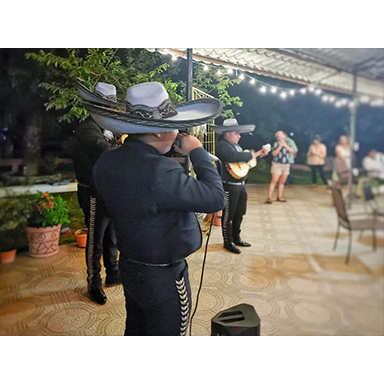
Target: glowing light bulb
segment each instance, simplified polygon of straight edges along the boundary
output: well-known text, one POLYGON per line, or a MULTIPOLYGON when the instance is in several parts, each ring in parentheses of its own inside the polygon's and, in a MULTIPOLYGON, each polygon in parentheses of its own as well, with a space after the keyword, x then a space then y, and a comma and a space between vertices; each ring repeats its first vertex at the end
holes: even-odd
POLYGON ((311 86, 308 87, 308 89, 310 92, 314 92, 315 91, 315 87, 311 85, 311 86))
POLYGON ((177 59, 177 57, 176 56, 172 56, 172 61, 176 61, 177 59))
POLYGON ((204 65, 203 69, 204 71, 208 71, 209 69, 210 68, 206 65, 204 65))
POLYGON ((365 96, 360 97, 360 101, 363 103, 368 103, 370 100, 369 96, 363 95, 365 96))
POLYGON ((276 87, 272 87, 271 90, 272 93, 276 93, 277 91, 276 87))
POLYGON ((290 90, 289 93, 290 95, 294 96, 295 94, 295 90, 290 90))
POLYGON ((329 96, 325 95, 322 97, 323 102, 327 102, 329 100, 329 96))
POLYGON ((266 87, 264 86, 260 88, 260 92, 265 93, 266 93, 266 87))
POLYGON ((233 72, 234 72, 232 68, 230 68, 227 70, 227 74, 233 74, 233 72))
POLYGON ((218 70, 217 73, 217 75, 222 75, 222 74, 221 70, 218 70))
POLYGON ((306 88, 302 88, 301 90, 300 88, 300 92, 303 94, 306 94, 307 90, 306 88))
POLYGON ((256 83, 255 79, 251 79, 250 82, 251 84, 255 84, 256 83))
POLYGON ((316 95, 320 95, 322 92, 322 90, 320 89, 316 89, 315 92, 316 95))
POLYGON ((245 76, 243 75, 245 74, 240 74, 239 77, 239 79, 243 80, 245 76))
POLYGON ((329 99, 330 102, 334 102, 335 101, 335 97, 334 96, 330 96, 329 99))
POLYGON ((287 97, 287 93, 286 92, 282 92, 280 95, 282 99, 283 97, 283 99, 287 97))

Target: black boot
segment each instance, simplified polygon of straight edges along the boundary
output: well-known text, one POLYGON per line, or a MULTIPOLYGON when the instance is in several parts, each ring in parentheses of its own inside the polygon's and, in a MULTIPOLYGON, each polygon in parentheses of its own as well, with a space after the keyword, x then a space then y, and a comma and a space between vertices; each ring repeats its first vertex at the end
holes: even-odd
POLYGON ((89 294, 90 299, 98 304, 102 305, 106 303, 107 302, 107 298, 105 294, 105 293, 101 287, 102 286, 91 286, 88 292, 89 294))
POLYGON ((251 246, 251 244, 242 240, 237 240, 239 241, 234 241, 234 244, 238 246, 249 247, 251 246))
POLYGON ((233 242, 226 242, 228 243, 224 243, 224 248, 230 251, 230 252, 240 254, 241 252, 242 251, 238 248, 236 246, 233 242))
POLYGON ((120 284, 121 284, 121 279, 120 272, 118 271, 115 272, 107 273, 105 282, 105 286, 108 287, 114 286, 120 284))

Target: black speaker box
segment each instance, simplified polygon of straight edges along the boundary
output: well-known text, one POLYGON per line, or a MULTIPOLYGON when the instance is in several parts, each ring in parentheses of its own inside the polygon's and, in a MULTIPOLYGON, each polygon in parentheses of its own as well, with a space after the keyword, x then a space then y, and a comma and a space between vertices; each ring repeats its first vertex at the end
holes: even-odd
POLYGON ((211 336, 260 336, 260 319, 253 306, 246 304, 241 304, 222 311, 212 318, 211 323, 211 336))

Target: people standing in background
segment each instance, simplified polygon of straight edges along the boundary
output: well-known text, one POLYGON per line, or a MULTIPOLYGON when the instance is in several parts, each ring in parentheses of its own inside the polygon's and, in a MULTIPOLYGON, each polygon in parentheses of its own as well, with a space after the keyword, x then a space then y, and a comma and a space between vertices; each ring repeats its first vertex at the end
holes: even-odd
POLYGON ((323 168, 325 161, 326 156, 327 158, 327 149, 325 145, 321 142, 321 138, 319 135, 315 135, 313 142, 310 146, 307 153, 307 164, 311 167, 313 187, 317 187, 317 174, 318 172, 324 184, 327 186, 327 181, 324 174, 323 168))
MULTIPOLYGON (((295 153, 288 153, 288 161, 291 166, 295 163, 295 159, 297 155, 298 149, 298 148, 294 140, 291 138, 284 132, 284 133, 286 137, 286 141, 288 145, 289 146, 294 149, 295 153)), ((290 173, 285 184, 285 185, 294 184, 294 179, 291 173, 290 173)))
POLYGON ((352 154, 350 149, 349 142, 347 136, 343 135, 339 139, 339 143, 335 149, 335 159, 333 176, 332 177, 333 181, 341 183, 342 185, 346 185, 348 183, 348 179, 349 169, 351 168, 352 158, 352 154))
POLYGON ((276 140, 273 146, 272 155, 273 157, 271 169, 271 181, 268 190, 268 196, 266 202, 268 204, 272 204, 272 195, 277 183, 278 187, 277 202, 286 202, 286 199, 283 198, 284 185, 287 179, 290 172, 290 166, 288 157, 288 153, 295 154, 295 150, 288 145, 286 141, 286 135, 281 131, 276 131, 275 136, 276 140))

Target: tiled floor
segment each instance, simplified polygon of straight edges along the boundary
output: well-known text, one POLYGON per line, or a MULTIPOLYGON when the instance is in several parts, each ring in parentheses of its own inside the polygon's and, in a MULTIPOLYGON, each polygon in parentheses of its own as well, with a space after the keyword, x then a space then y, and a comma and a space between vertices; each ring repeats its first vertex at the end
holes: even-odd
MULTIPOLYGON (((332 250, 336 226, 335 210, 331 204, 331 197, 322 186, 314 190, 308 187, 291 187, 286 189, 287 203, 263 204, 266 194, 266 186, 248 186, 248 211, 243 224, 243 238, 252 243, 252 247, 243 249, 241 255, 232 254, 222 248, 221 228, 215 226, 212 232, 201 294, 198 309, 192 323, 192 335, 210 335, 210 319, 219 311, 241 303, 252 304, 261 318, 261 335, 384 335, 384 231, 378 231, 378 247, 376 253, 371 250, 371 233, 365 232, 361 238, 354 234, 350 265, 344 264, 347 247, 347 231, 342 231, 337 250, 332 250)), ((0 335, 122 335, 124 330, 125 313, 123 293, 121 287, 105 288, 109 302, 102 307, 91 303, 86 296, 84 251, 73 245, 61 246, 59 254, 43 260, 29 258, 26 254, 18 254, 15 263, 0 265, 0 335)), ((188 258, 194 302, 200 278, 203 253, 203 249, 188 258)), ((356 203, 353 210, 362 211, 361 203, 356 203)))

